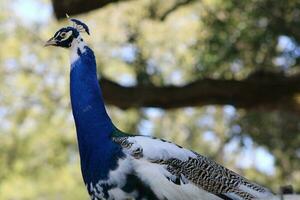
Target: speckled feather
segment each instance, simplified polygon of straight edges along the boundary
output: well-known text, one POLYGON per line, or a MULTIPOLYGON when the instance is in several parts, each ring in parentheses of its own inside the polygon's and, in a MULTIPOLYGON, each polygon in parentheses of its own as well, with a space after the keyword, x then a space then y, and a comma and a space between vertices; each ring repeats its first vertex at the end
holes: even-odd
MULTIPOLYGON (((190 157, 186 160, 181 160, 175 157, 171 157, 166 159, 151 159, 146 157, 149 161, 150 162, 162 165, 166 167, 167 171, 176 177, 174 183, 186 182, 186 179, 201 188, 211 193, 222 196, 236 196, 241 199, 246 200, 253 200, 262 197, 267 196, 272 194, 265 188, 249 181, 243 177, 232 171, 220 165, 208 158, 193 152, 197 157, 190 157), (248 189, 244 191, 246 187, 248 189)), ((116 137, 112 139, 124 148, 130 149, 134 146, 134 142, 130 141, 130 137, 116 137)), ((139 147, 131 150, 130 153, 134 158, 138 159, 143 158, 143 148, 139 147)), ((178 146, 178 152, 183 148, 178 146)), ((159 140, 163 142, 168 142, 163 140, 159 140)), ((153 140, 157 140, 156 138, 152 138, 153 140)))

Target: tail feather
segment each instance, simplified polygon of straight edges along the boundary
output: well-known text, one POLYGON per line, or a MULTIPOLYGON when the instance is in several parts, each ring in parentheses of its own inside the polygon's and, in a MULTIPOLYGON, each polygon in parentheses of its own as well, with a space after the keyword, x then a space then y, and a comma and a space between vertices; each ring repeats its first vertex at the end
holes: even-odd
POLYGON ((263 187, 256 184, 253 184, 249 182, 245 182, 247 183, 242 184, 236 188, 235 189, 231 189, 230 192, 229 192, 219 195, 218 196, 224 200, 261 200, 272 199, 275 195, 270 192, 269 190, 263 187))
POLYGON ((266 188, 263 187, 255 184, 247 185, 249 184, 245 185, 243 184, 239 186, 239 190, 240 190, 249 194, 253 196, 257 199, 263 199, 269 197, 274 196, 271 192, 271 191, 266 188))
POLYGON ((228 193, 229 194, 218 194, 217 196, 224 200, 239 200, 238 197, 232 195, 228 193))

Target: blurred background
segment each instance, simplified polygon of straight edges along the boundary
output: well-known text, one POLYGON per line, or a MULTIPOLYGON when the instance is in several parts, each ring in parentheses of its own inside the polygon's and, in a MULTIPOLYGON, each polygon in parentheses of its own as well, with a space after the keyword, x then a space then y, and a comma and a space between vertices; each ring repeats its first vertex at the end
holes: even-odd
POLYGON ((0 199, 7 200, 77 200, 88 199, 81 176, 75 130, 69 102, 69 54, 65 49, 51 48, 43 48, 43 44, 61 27, 70 24, 65 18, 66 13, 87 23, 91 31, 91 36, 84 35, 85 39, 95 51, 108 111, 116 125, 124 131, 146 135, 152 135, 170 140, 214 159, 218 162, 250 179, 277 191, 281 185, 291 184, 300 193, 300 16, 300 2, 296 0, 165 0, 89 0, 0 0, 0 155, 0 199))

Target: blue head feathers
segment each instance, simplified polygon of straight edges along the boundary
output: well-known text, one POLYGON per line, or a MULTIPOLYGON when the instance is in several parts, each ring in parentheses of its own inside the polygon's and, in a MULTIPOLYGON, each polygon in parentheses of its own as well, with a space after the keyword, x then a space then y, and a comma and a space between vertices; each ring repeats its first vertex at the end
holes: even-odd
POLYGON ((85 32, 90 35, 88 26, 84 23, 76 19, 71 19, 67 16, 69 20, 73 23, 73 27, 69 26, 68 27, 64 27, 60 29, 55 33, 53 37, 48 40, 45 45, 46 46, 58 46, 62 47, 67 48, 71 47, 72 42, 74 38, 78 38, 80 32, 85 32))

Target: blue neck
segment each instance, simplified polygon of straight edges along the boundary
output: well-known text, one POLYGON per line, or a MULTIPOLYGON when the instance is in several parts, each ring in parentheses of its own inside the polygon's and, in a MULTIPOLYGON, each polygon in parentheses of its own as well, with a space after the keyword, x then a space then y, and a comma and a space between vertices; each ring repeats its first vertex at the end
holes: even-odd
POLYGON ((71 64, 70 81, 70 87, 72 110, 75 121, 80 154, 81 162, 81 167, 84 180, 86 184, 98 182, 98 180, 107 178, 108 172, 111 169, 116 167, 116 161, 113 159, 115 155, 120 155, 120 147, 111 141, 110 136, 114 129, 114 126, 106 111, 103 100, 102 93, 98 82, 96 70, 96 63, 93 51, 85 45, 85 52, 77 51, 79 57, 75 62, 71 64))
POLYGON ((85 135, 83 136, 91 136, 95 134, 100 135, 102 140, 108 140, 110 134, 113 129, 113 125, 107 113, 105 108, 101 90, 98 82, 96 70, 96 64, 94 55, 92 50, 86 46, 85 48, 85 52, 81 53, 78 59, 73 63, 71 65, 70 84, 71 100, 73 115, 75 120, 77 131, 84 131, 85 135), (97 131, 101 131, 97 133, 97 131))

